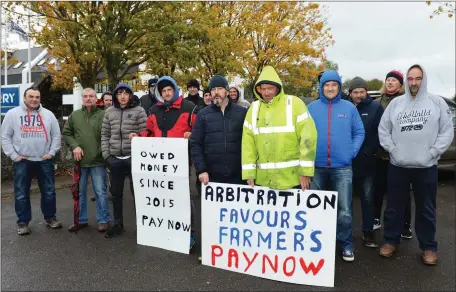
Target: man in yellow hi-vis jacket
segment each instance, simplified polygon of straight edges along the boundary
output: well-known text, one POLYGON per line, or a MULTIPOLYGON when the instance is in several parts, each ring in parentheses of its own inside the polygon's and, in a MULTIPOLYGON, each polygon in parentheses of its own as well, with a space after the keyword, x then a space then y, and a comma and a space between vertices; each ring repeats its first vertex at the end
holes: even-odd
POLYGON ((316 149, 317 133, 315 124, 304 102, 297 97, 285 94, 281 80, 273 67, 265 66, 254 87, 254 94, 258 100, 252 103, 247 113, 243 128, 242 149, 242 177, 251 187, 255 184, 276 189, 287 189, 300 187, 304 190, 309 188, 311 179, 314 174, 314 163, 316 155, 316 149))

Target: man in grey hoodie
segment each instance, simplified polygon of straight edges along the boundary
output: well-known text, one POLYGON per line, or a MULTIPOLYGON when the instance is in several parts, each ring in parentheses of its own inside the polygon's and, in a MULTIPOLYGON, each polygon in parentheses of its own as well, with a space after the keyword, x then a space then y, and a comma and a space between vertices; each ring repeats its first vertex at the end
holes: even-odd
POLYGON ((437 243, 435 239, 436 225, 436 200, 438 180, 437 164, 440 157, 451 144, 454 134, 451 112, 445 101, 440 97, 427 92, 427 79, 425 71, 421 65, 413 65, 407 72, 405 87, 405 94, 394 99, 385 110, 379 126, 379 138, 381 145, 390 155, 390 162, 387 177, 387 207, 384 214, 384 235, 385 243, 381 248, 379 254, 385 257, 391 257, 399 245, 402 228, 404 224, 404 213, 408 200, 410 182, 413 186, 416 207, 415 218, 415 230, 422 253, 423 264, 434 265, 438 263, 437 248, 437 243))
POLYGON ((61 147, 61 136, 58 122, 54 114, 40 105, 40 93, 38 89, 32 87, 25 90, 24 95, 24 103, 8 112, 5 117, 2 126, 2 144, 4 153, 13 161, 15 207, 19 235, 25 235, 30 233, 28 225, 31 220, 30 188, 32 179, 36 172, 39 186, 41 193, 41 208, 46 225, 54 229, 63 227, 61 223, 56 219, 56 195, 55 191, 53 158, 61 147))

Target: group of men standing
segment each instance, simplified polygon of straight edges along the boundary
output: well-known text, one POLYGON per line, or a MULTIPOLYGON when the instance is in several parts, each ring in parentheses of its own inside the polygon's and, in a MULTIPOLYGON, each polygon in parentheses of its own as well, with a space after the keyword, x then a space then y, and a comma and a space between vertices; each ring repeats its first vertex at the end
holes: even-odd
MULTIPOLYGON (((129 176, 131 193, 134 194, 131 172, 131 140, 135 137, 169 137, 190 139, 189 155, 197 173, 198 182, 206 184, 210 182, 256 185, 282 190, 294 188, 338 191, 337 239, 341 256, 346 261, 354 261, 352 194, 354 189, 361 198, 363 239, 366 246, 377 247, 374 232, 380 225, 381 203, 386 189, 387 205, 384 216, 385 243, 380 249, 379 254, 389 258, 397 249, 402 235, 406 227, 410 231, 410 216, 405 212, 410 202, 410 184, 415 197, 416 213, 415 231, 421 246, 423 263, 432 265, 437 263, 435 234, 436 228, 437 163, 440 156, 450 145, 454 134, 450 111, 443 99, 427 92, 427 81, 424 69, 417 64, 407 70, 406 83, 398 70, 387 74, 383 94, 379 101, 374 101, 367 93, 367 84, 361 77, 354 78, 350 84, 348 101, 343 96, 341 79, 337 71, 326 71, 319 78, 319 98, 306 106, 302 99, 284 93, 283 83, 273 67, 266 65, 254 86, 254 94, 257 100, 249 104, 240 101, 238 88, 230 88, 225 77, 217 75, 212 77, 201 98, 199 94, 200 86, 198 80, 190 80, 187 85, 189 93, 187 98, 180 96, 176 81, 168 76, 149 80, 149 93, 138 100, 128 84, 119 84, 112 94, 112 106, 104 110, 97 108, 97 99, 93 89, 85 89, 83 95, 83 108, 72 113, 63 131, 64 140, 72 149, 75 160, 81 163, 81 211, 78 228, 88 227, 86 195, 88 176, 91 176, 96 197, 98 229, 109 238, 123 233, 123 193, 125 176, 129 176), (112 224, 108 206, 105 165, 109 167, 114 219, 112 224), (401 89, 404 83, 405 89, 403 96, 401 89)), ((15 200, 19 234, 29 234, 28 224, 31 218, 29 192, 33 171, 37 170, 42 196, 42 210, 47 224, 53 228, 61 227, 55 216, 55 197, 52 158, 60 147, 60 131, 54 115, 39 104, 39 90, 31 88, 24 93, 24 104, 8 112, 2 126, 3 151, 14 161, 15 200)), ((196 241, 192 231, 190 239, 190 249, 196 241)), ((194 227, 194 209, 192 200, 192 227, 194 227)))

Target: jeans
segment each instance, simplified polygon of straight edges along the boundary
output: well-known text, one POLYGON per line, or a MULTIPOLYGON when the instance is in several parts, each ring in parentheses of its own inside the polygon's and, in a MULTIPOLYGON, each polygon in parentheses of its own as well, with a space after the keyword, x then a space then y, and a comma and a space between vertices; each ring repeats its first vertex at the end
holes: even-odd
POLYGON ((41 161, 31 161, 23 159, 23 160, 13 163, 14 190, 15 202, 15 210, 18 218, 17 223, 20 224, 28 224, 31 220, 32 216, 31 212, 30 193, 31 182, 34 175, 37 174, 39 188, 41 193, 41 210, 45 220, 55 219, 56 209, 56 199, 54 175, 54 168, 53 159, 49 159, 41 161))
POLYGON ((369 172, 365 170, 361 169, 354 169, 353 183, 353 187, 356 192, 360 197, 362 214, 362 232, 369 232, 373 231, 374 219, 374 182, 375 172, 369 172))
POLYGON ((123 224, 123 194, 125 178, 127 176, 129 177, 130 185, 130 189, 134 198, 134 192, 132 175, 131 168, 131 158, 125 159, 121 159, 115 158, 111 160, 110 170, 110 174, 111 186, 110 190, 112 194, 113 211, 114 219, 114 224, 123 224))
POLYGON ((395 245, 400 244, 400 237, 403 227, 405 219, 404 213, 410 197, 409 190, 410 184, 412 184, 415 202, 415 230, 419 243, 419 249, 437 251, 437 243, 435 239, 436 227, 436 201, 438 182, 438 172, 436 164, 429 168, 404 168, 395 166, 390 164, 388 170, 388 183, 387 206, 384 215, 384 234, 385 242, 395 245))
POLYGON ((97 217, 97 221, 99 224, 111 222, 109 211, 109 207, 107 194, 106 177, 106 168, 103 166, 97 166, 95 167, 81 168, 80 182, 79 187, 79 205, 80 209, 79 218, 79 224, 84 224, 88 222, 88 213, 87 196, 88 178, 90 174, 92 181, 92 185, 96 200, 97 217))
POLYGON ((353 175, 351 166, 340 168, 322 168, 316 167, 314 176, 311 183, 310 189, 317 190, 329 190, 338 192, 338 203, 337 226, 336 236, 342 250, 354 251, 352 228, 352 177, 353 175))

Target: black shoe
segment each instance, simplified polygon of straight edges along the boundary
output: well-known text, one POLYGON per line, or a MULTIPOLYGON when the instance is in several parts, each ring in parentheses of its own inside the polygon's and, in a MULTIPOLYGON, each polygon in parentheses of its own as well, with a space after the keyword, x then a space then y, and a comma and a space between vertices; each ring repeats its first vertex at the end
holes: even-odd
POLYGON ((380 222, 380 220, 381 219, 378 218, 374 219, 374 223, 373 230, 376 230, 381 228, 382 226, 380 222))
POLYGON ((108 230, 105 235, 105 238, 111 238, 121 234, 124 230, 124 228, 123 224, 116 224, 112 226, 108 229, 108 230))
POLYGON ((82 224, 78 224, 78 226, 74 225, 74 224, 69 227, 68 231, 71 232, 76 232, 80 230, 81 229, 88 227, 88 223, 84 223, 82 224))
POLYGON ((405 226, 401 234, 401 238, 406 239, 412 239, 412 237, 413 237, 411 228, 407 225, 408 226, 405 226))
POLYGON ((363 237, 364 243, 366 247, 377 248, 378 246, 377 242, 376 244, 375 237, 373 231, 368 231, 370 232, 365 232, 363 233, 363 237))
POLYGON ((95 197, 91 197, 90 201, 91 200, 93 202, 97 201, 96 200, 95 197))

